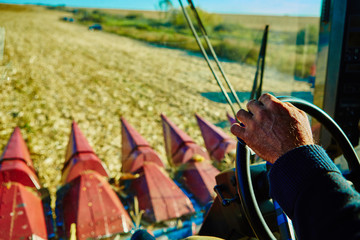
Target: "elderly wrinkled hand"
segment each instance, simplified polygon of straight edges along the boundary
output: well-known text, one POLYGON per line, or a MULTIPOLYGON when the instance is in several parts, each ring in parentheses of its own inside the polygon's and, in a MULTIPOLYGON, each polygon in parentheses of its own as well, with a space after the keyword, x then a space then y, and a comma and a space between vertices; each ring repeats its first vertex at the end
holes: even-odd
POLYGON ((248 111, 241 109, 237 114, 237 119, 245 126, 243 126, 238 123, 233 124, 230 131, 236 136, 240 138, 259 156, 270 163, 274 163, 280 156, 293 149, 300 146, 314 144, 310 125, 306 113, 300 110, 289 103, 284 103, 273 96, 269 94, 264 94, 257 100, 251 100, 247 105, 248 111))

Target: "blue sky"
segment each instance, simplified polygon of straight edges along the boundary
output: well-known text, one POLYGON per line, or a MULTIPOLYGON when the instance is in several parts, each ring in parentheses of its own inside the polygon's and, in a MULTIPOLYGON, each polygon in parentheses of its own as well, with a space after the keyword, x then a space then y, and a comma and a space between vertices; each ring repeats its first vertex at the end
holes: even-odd
MULTIPOLYGON (((210 12, 227 13, 252 14, 275 15, 306 16, 320 16, 320 10, 321 0, 193 0, 195 5, 200 7, 205 10, 210 12)), ((51 5, 64 4, 67 6, 80 7, 109 8, 136 9, 141 10, 158 10, 158 0, 50 0, 6 0, 2 1, 0 0, 1 3, 34 4, 38 3, 51 5)), ((178 0, 173 0, 174 5, 178 6, 178 0)), ((187 0, 182 0, 185 5, 187 0)))

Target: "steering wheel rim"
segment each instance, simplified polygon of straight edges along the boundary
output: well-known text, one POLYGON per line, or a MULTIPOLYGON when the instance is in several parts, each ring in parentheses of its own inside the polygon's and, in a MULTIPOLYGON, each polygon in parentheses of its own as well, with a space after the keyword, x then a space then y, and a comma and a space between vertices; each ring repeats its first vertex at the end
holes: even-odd
MULTIPOLYGON (((240 198, 243 211, 254 233, 258 239, 264 240, 266 239, 275 240, 275 237, 266 223, 263 217, 256 199, 252 183, 250 171, 250 156, 249 149, 241 139, 238 139, 236 162, 236 168, 235 172, 237 181, 237 187, 240 198)), ((288 102, 315 118, 330 132, 332 136, 338 143, 343 152, 345 159, 347 160, 352 177, 351 178, 354 184, 356 190, 360 191, 360 177, 358 177, 360 172, 360 161, 356 154, 356 153, 349 140, 345 134, 335 121, 325 112, 316 106, 304 100, 292 97, 278 97, 278 99, 284 102, 288 102)))

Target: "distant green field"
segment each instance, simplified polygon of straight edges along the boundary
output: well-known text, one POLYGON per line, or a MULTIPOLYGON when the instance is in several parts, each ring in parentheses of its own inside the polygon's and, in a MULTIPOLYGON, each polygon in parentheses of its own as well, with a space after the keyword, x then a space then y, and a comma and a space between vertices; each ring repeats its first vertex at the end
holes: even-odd
MULTIPOLYGON (((257 15, 231 14, 217 14, 222 18, 224 22, 235 24, 236 23, 248 28, 261 29, 267 24, 271 25, 272 29, 278 31, 285 31, 294 32, 309 25, 319 26, 319 17, 305 17, 283 16, 257 15)), ((159 11, 143 11, 137 10, 115 9, 101 9, 104 13, 123 15, 123 16, 136 14, 141 15, 146 18, 153 19, 162 19, 166 13, 159 11)))
MULTIPOLYGON (((198 9, 199 13, 205 24, 214 48, 220 58, 252 65, 256 64, 261 42, 263 28, 267 23, 270 27, 266 63, 268 67, 272 67, 282 72, 304 78, 309 76, 311 66, 315 63, 315 58, 317 50, 318 32, 318 18, 310 17, 268 16, 249 15, 213 14, 198 9)), ((199 50, 180 9, 174 9, 168 12, 103 9, 71 9, 64 8, 60 9, 71 12, 76 21, 87 26, 96 23, 100 23, 105 31, 164 46, 183 49, 198 52, 199 50)))

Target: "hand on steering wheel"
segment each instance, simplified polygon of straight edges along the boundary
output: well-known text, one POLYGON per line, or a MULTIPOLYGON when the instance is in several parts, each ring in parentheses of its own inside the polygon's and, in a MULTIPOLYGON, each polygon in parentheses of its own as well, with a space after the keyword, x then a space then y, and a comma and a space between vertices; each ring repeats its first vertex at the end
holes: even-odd
POLYGON ((314 144, 310 125, 306 113, 296 108, 291 104, 286 102, 282 102, 270 94, 264 94, 257 100, 251 100, 247 105, 249 112, 242 109, 237 113, 237 119, 241 121, 246 127, 244 127, 237 123, 234 124, 231 128, 232 133, 241 139, 263 159, 273 164, 280 156, 293 149, 300 146, 314 144))
POLYGON ((308 122, 306 116, 303 111, 314 117, 330 132, 341 148, 352 173, 352 181, 359 192, 360 184, 360 178, 358 177, 360 172, 360 162, 351 144, 339 126, 323 111, 314 105, 300 99, 290 98, 280 98, 281 102, 270 95, 264 95, 259 99, 260 102, 253 101, 249 102, 248 107, 252 113, 240 110, 237 117, 243 122, 246 128, 236 124, 231 128, 232 132, 243 140, 238 142, 236 165, 236 174, 238 185, 238 190, 240 197, 243 210, 256 236, 260 239, 276 239, 267 225, 262 215, 257 202, 255 196, 250 175, 250 168, 249 151, 245 144, 251 137, 254 137, 250 131, 246 131, 247 128, 260 130, 256 138, 263 140, 258 142, 251 141, 250 147, 262 157, 270 162, 274 163, 276 159, 288 151, 302 145, 313 144, 311 133, 310 126, 303 121, 308 122), (291 123, 291 131, 288 130, 289 122, 291 123), (285 129, 283 121, 288 121, 285 129), (274 111, 275 115, 268 112, 270 110, 274 111), (285 135, 280 138, 278 133, 285 135), (300 125, 297 119, 302 119, 300 125), (269 148, 273 153, 268 154, 269 148), (302 110, 295 109, 292 105, 302 110))

